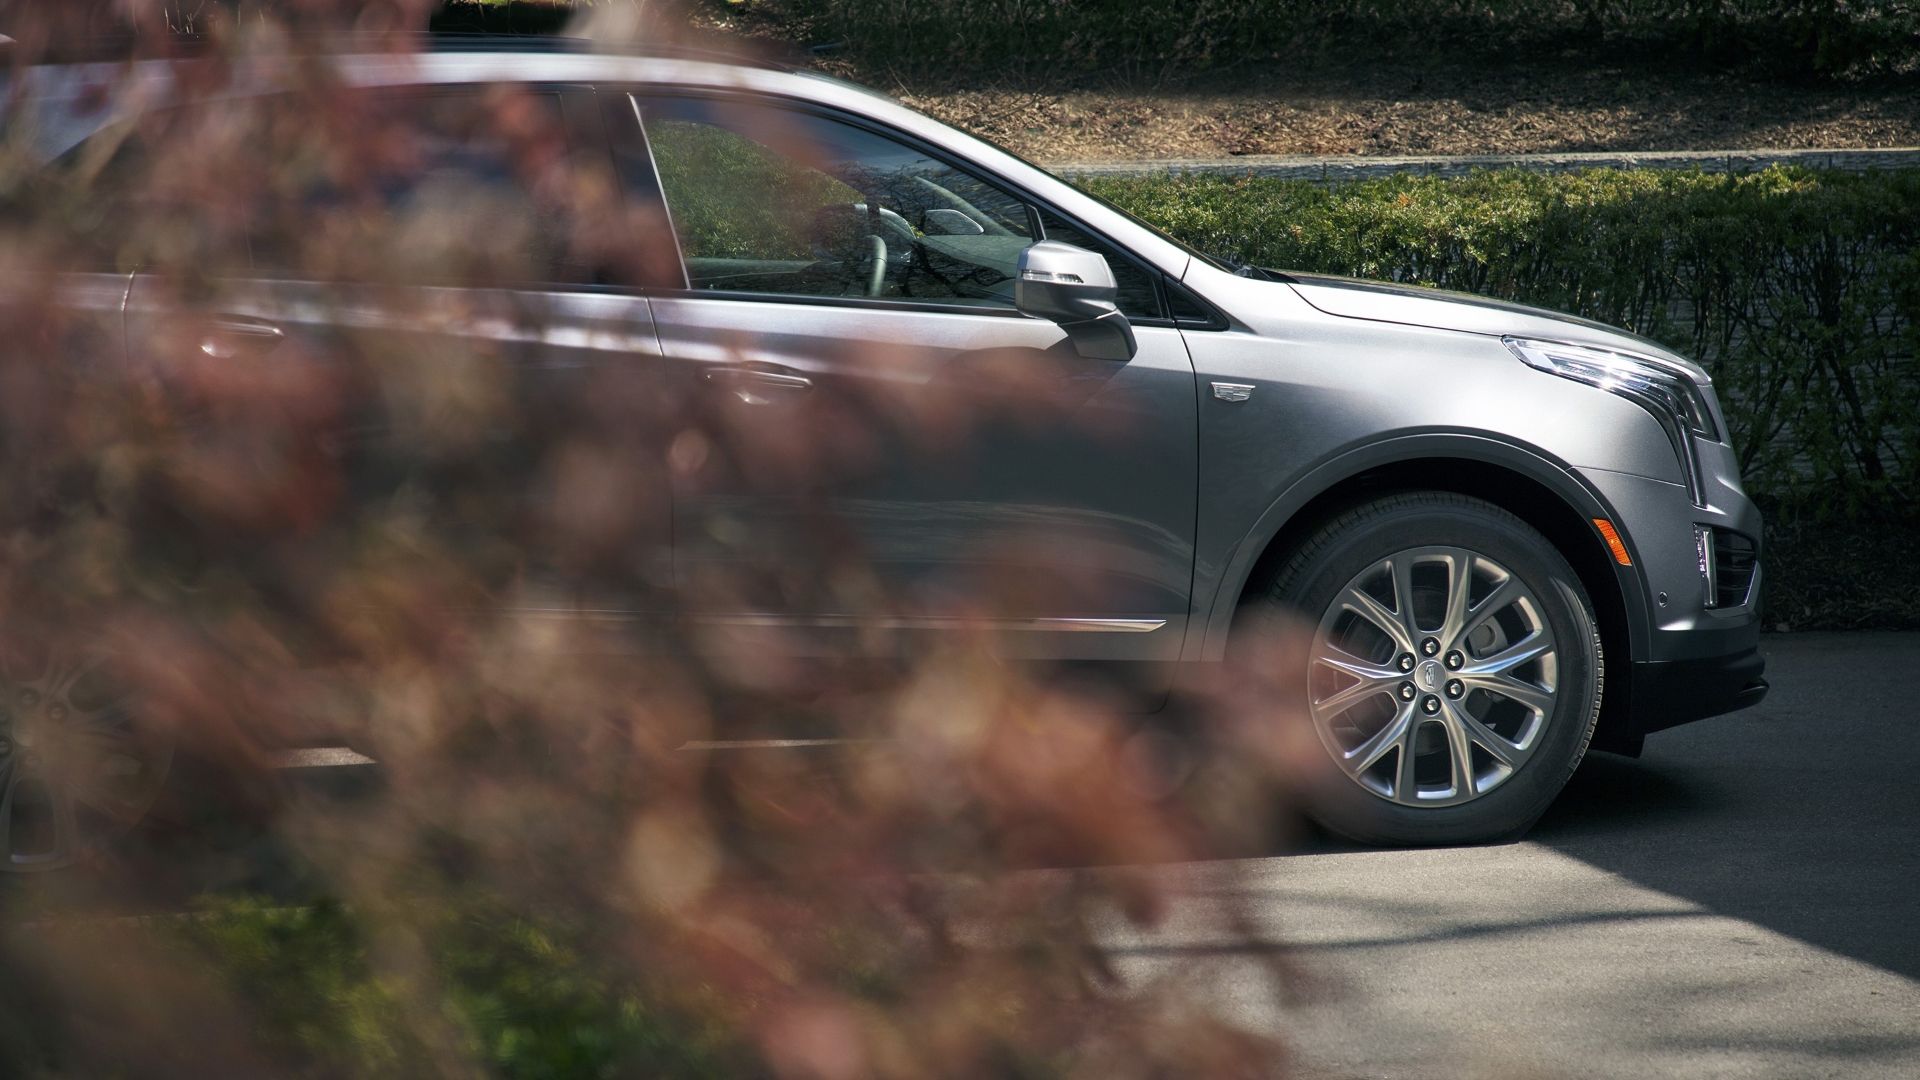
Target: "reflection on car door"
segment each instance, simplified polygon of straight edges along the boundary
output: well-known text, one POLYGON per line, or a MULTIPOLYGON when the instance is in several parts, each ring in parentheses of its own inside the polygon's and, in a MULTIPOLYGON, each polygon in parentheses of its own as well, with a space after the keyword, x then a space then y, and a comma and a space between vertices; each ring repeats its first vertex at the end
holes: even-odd
POLYGON ((663 192, 688 266, 689 287, 655 295, 652 306, 667 370, 664 392, 688 417, 672 468, 675 581, 709 619, 801 628, 803 646, 833 648, 837 630, 871 643, 875 626, 905 637, 966 626, 994 628, 996 646, 1015 654, 1066 660, 1171 661, 1178 658, 1189 607, 1193 547, 1196 428, 1193 371, 1179 332, 1169 326, 1138 326, 1139 355, 1124 363, 1081 358, 1058 326, 1012 310, 1012 279, 1019 252, 1039 237, 1040 217, 1021 200, 901 138, 845 120, 727 98, 654 98, 638 101, 652 140, 652 161, 628 184, 663 192))

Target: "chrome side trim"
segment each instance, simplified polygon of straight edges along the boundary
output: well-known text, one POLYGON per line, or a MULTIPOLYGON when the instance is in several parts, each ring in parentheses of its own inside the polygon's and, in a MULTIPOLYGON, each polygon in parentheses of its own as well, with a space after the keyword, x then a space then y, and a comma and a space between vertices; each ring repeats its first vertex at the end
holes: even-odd
POLYGON ((1114 633, 1149 633, 1166 627, 1165 619, 1062 618, 986 619, 963 616, 917 616, 875 617, 848 615, 787 615, 756 613, 693 616, 694 621, 708 624, 745 626, 919 630, 948 630, 975 629, 993 631, 1114 633))
MULTIPOLYGON (((1152 633, 1168 625, 1165 619, 1131 618, 1048 617, 1017 619, 994 619, 965 616, 920 616, 792 615, 769 613, 709 614, 687 615, 694 622, 708 625, 783 628, 842 629, 941 630, 969 629, 1008 632, 1152 633)), ((648 617, 642 613, 614 610, 524 609, 511 613, 517 617, 622 622, 648 617)))
POLYGON ((887 740, 863 738, 768 738, 764 739, 730 740, 690 740, 675 749, 684 752, 723 750, 768 749, 795 749, 876 744, 887 740))
POLYGON ((274 768, 282 770, 369 766, 378 763, 372 758, 346 747, 313 747, 287 750, 275 755, 274 768))
POLYGON ((1718 607, 1718 585, 1715 546, 1712 527, 1708 525, 1694 524, 1698 570, 1705 590, 1704 608, 1711 609, 1718 607))

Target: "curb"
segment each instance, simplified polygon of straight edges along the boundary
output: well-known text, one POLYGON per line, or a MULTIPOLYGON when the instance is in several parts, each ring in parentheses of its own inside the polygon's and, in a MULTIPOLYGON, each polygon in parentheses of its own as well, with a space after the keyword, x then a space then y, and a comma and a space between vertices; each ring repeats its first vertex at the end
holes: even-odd
POLYGON ((1271 177, 1329 183, 1370 179, 1403 173, 1455 177, 1486 169, 1523 169, 1551 173, 1601 168, 1699 169, 1706 172, 1745 173, 1781 165, 1854 172, 1920 167, 1920 147, 1878 149, 1677 151, 1381 157, 1369 156, 1250 155, 1226 158, 1044 163, 1053 172, 1073 176, 1144 176, 1168 174, 1271 177))

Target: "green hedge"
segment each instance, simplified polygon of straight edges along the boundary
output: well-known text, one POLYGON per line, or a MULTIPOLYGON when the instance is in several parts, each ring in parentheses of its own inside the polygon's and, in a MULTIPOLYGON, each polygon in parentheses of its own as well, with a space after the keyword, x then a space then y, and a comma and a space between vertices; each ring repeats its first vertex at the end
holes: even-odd
POLYGON ((1774 622, 1824 626, 1912 626, 1920 616, 1920 572, 1882 581, 1920 525, 1920 213, 1920 170, 1849 174, 1777 168, 1741 176, 1650 170, 1546 174, 1523 171, 1481 172, 1459 180, 1408 176, 1336 186, 1258 178, 1170 177, 1084 180, 1083 184, 1202 249, 1259 265, 1433 285, 1532 303, 1633 329, 1700 361, 1715 378, 1751 492, 1768 512, 1774 553, 1799 552, 1770 575, 1774 622))
POLYGON ((1635 57, 1825 76, 1911 71, 1920 52, 1920 9, 1909 0, 1445 0, 1409 4, 1399 0, 1200 0, 1155 4, 1127 0, 702 0, 703 7, 735 22, 756 20, 788 40, 839 45, 864 72, 925 81, 1011 72, 1056 77, 1063 73, 1171 76, 1284 61, 1292 66, 1324 56, 1379 58, 1383 53, 1422 58, 1466 48, 1481 57, 1581 50, 1616 63, 1625 48, 1635 57))
MULTIPOLYGON (((383 913, 387 930, 414 929, 428 967, 375 970, 369 938, 383 924, 327 900, 305 907, 278 907, 253 897, 210 898, 198 916, 178 921, 180 935, 244 1006, 262 1048, 298 1064, 287 1076, 416 1077, 444 1072, 448 1055, 503 1078, 757 1076, 767 1071, 719 1014, 703 1010, 698 987, 668 993, 621 984, 569 939, 562 925, 524 918, 471 890, 447 898, 424 900, 383 913)), ((0 1070, 10 1063, 7 1048, 0 1048, 0 1070)))

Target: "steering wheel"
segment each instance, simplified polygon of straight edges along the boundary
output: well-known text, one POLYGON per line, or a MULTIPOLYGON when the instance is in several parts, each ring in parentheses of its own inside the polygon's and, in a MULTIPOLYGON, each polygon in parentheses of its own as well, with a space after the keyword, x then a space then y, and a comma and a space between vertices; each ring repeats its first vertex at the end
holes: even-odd
POLYGON ((868 272, 865 295, 869 297, 880 297, 884 292, 888 267, 888 248, 884 238, 870 234, 867 238, 870 247, 869 256, 871 267, 868 272))

